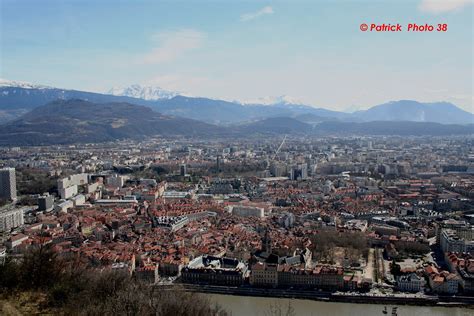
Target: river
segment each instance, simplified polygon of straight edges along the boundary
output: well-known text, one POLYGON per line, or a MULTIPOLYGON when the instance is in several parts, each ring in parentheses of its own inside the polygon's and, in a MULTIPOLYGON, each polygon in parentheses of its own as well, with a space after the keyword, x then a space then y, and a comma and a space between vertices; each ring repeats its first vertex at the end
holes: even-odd
MULTIPOLYGON (((272 308, 284 311, 281 315, 285 316, 290 303, 294 312, 293 315, 323 316, 358 315, 368 316, 383 315, 384 305, 374 304, 361 304, 330 302, 325 302, 309 300, 274 298, 268 298, 245 296, 241 296, 214 294, 200 294, 206 296, 229 312, 234 316, 250 316, 255 315, 268 316, 279 315, 271 313, 272 308)), ((444 315, 455 316, 469 316, 474 315, 474 310, 470 309, 455 307, 412 306, 398 306, 397 311, 397 316, 440 316, 444 315)), ((391 316, 393 305, 387 305, 387 316, 391 316)))

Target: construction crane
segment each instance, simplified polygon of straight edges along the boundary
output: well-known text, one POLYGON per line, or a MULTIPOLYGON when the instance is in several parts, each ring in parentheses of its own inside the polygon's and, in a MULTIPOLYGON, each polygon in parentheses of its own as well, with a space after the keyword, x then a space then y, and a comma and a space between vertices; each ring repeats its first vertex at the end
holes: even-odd
POLYGON ((283 146, 286 140, 287 136, 286 133, 285 135, 282 142, 281 143, 277 149, 274 155, 272 160, 275 160, 276 157, 283 146))

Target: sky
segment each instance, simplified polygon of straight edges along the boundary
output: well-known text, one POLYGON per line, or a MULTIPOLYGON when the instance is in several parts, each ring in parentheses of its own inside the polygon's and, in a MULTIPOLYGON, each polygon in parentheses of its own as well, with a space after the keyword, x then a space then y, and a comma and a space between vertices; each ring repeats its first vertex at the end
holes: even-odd
POLYGON ((46 0, 0 0, 0 78, 23 81, 69 89, 103 92, 111 88, 134 84, 151 85, 191 95, 231 100, 254 101, 262 97, 287 95, 305 104, 337 110, 363 109, 392 100, 411 99, 423 102, 448 101, 474 113, 473 86, 473 0, 402 0, 250 1, 196 1, 46 0), (361 24, 400 23, 405 30, 401 32, 364 32, 359 29, 361 24), (447 23, 447 32, 406 32, 407 23, 438 25, 447 23))

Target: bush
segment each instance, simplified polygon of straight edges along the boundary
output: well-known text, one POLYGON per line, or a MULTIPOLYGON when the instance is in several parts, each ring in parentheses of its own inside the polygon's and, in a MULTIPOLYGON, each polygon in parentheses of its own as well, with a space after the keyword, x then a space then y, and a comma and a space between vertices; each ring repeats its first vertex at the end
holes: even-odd
POLYGON ((168 315, 172 316, 189 315, 226 315, 226 312, 217 306, 212 306, 209 300, 198 294, 186 292, 177 288, 169 288, 165 289, 154 287, 136 280, 126 273, 109 270, 101 270, 89 269, 74 262, 61 260, 50 246, 41 246, 30 249, 20 260, 7 260, 4 265, 0 267, 0 288, 6 293, 12 293, 16 290, 23 291, 39 291, 47 293, 47 306, 61 308, 64 313, 70 315, 168 315))

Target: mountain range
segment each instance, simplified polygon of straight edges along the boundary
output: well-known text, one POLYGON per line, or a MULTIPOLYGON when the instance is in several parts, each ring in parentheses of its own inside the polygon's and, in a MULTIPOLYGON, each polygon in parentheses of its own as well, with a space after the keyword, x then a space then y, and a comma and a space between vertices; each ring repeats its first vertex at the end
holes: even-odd
POLYGON ((395 101, 375 106, 367 110, 348 113, 318 108, 302 104, 293 104, 293 99, 282 97, 276 99, 276 104, 246 104, 206 98, 177 95, 173 92, 147 87, 133 86, 128 89, 116 89, 109 94, 62 89, 40 85, 0 80, 0 144, 40 144, 86 142, 99 142, 127 138, 135 139, 157 135, 210 136, 242 136, 267 134, 336 135, 449 135, 474 134, 474 115, 446 102, 424 103, 408 100, 395 101))
POLYGON ((326 120, 336 120, 350 122, 395 121, 433 122, 445 124, 469 124, 474 123, 474 114, 465 111, 448 102, 424 103, 408 100, 395 101, 375 106, 370 109, 348 113, 319 108, 303 104, 292 103, 296 99, 283 96, 273 100, 277 103, 267 104, 246 104, 200 97, 183 96, 174 92, 152 87, 142 87, 138 85, 133 85, 127 88, 113 89, 106 93, 96 93, 83 91, 62 89, 14 81, 0 80, 0 122, 11 120, 38 106, 60 99, 81 99, 93 102, 103 103, 112 102, 124 102, 147 106, 163 114, 183 117, 203 121, 208 123, 225 125, 248 122, 273 117, 289 117, 293 118, 311 116, 326 120))
POLYGON ((0 125, 0 145, 33 145, 101 142, 123 139, 142 139, 143 137, 159 135, 166 136, 176 135, 197 136, 214 136, 223 132, 222 128, 199 121, 183 118, 167 116, 154 111, 148 107, 126 103, 94 103, 78 99, 71 99, 67 100, 58 100, 38 107, 17 119, 0 125))
POLYGON ((207 138, 248 137, 286 134, 307 136, 360 135, 463 135, 474 134, 474 125, 449 125, 437 123, 419 122, 384 122, 380 121, 362 122, 322 121, 316 124, 309 124, 294 118, 286 117, 272 117, 252 122, 229 126, 218 126, 196 120, 160 114, 149 107, 120 102, 108 103, 94 103, 79 99, 57 100, 36 108, 16 119, 0 125, 0 145, 40 145, 103 142, 124 139, 134 139, 138 140, 153 136, 175 136, 207 138))
POLYGON ((109 90, 107 94, 119 96, 125 96, 147 100, 170 99, 180 94, 179 93, 162 89, 158 87, 148 86, 143 86, 136 84, 134 84, 128 87, 115 87, 109 90))

